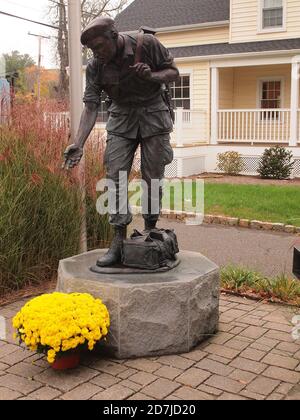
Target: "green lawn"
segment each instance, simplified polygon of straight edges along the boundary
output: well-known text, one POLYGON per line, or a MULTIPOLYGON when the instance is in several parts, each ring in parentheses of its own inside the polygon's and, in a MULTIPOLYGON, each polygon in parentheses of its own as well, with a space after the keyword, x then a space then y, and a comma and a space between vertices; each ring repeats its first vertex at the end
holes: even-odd
POLYGON ((217 214, 248 219, 284 223, 300 226, 300 187, 273 186, 249 185, 215 184, 205 184, 205 214, 217 214))
MULTIPOLYGON (((253 220, 268 221, 276 223, 282 223, 300 226, 300 187, 296 186, 250 185, 222 184, 206 183, 204 189, 204 204, 205 214, 211 214, 242 218, 253 220)), ((175 210, 193 211, 192 204, 196 205, 193 199, 195 195, 195 187, 191 183, 184 186, 184 198, 180 190, 175 193, 173 189, 165 188, 163 204, 163 209, 173 209, 176 202, 175 210), (181 204, 184 199, 186 204, 183 209, 181 204), (169 195, 172 198, 168 199, 169 195)), ((174 184, 180 187, 180 183, 174 184)), ((196 208, 199 209, 198 203, 196 208)), ((136 205, 140 205, 139 201, 136 205)))

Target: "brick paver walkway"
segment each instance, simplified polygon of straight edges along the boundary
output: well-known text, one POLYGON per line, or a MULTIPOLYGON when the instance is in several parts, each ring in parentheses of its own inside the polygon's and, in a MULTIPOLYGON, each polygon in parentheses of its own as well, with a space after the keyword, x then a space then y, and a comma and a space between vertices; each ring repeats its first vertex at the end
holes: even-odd
MULTIPOLYGON (((222 296, 220 332, 188 354, 120 361, 87 355, 79 368, 68 372, 54 372, 49 366, 42 355, 36 355, 22 349, 13 342, 11 328, 9 328, 6 342, 0 341, 0 399, 82 399, 109 400, 144 399, 153 400, 256 399, 269 399, 273 400, 290 399, 300 399, 300 340, 296 341, 292 338, 292 319, 297 313, 296 309, 252 301, 230 296, 222 296)), ((25 301, 0 308, 0 313, 9 323, 11 318, 25 301)))

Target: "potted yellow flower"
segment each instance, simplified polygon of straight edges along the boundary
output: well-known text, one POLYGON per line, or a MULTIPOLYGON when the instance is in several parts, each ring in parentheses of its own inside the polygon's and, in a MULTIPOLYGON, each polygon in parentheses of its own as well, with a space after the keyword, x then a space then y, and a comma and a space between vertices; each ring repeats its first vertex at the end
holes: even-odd
POLYGON ((48 361, 54 369, 65 369, 72 368, 79 364, 80 358, 80 350, 85 349, 92 351, 97 343, 103 338, 107 336, 110 323, 109 313, 106 307, 100 299, 96 299, 88 294, 74 294, 54 293, 40 296, 28 302, 13 319, 13 327, 17 330, 15 337, 20 340, 20 344, 24 343, 30 350, 46 354, 48 361))

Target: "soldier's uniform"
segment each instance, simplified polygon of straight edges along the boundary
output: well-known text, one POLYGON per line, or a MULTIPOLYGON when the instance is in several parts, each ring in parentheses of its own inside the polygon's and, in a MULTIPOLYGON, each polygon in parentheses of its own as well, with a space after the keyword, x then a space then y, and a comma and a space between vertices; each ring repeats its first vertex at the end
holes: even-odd
MULTIPOLYGON (((124 48, 121 55, 117 57, 115 61, 105 65, 101 64, 95 57, 88 64, 86 72, 86 88, 84 96, 84 103, 92 102, 101 105, 101 95, 103 91, 108 95, 112 102, 108 110, 109 114, 109 119, 106 127, 108 134, 107 144, 104 161, 107 169, 107 178, 113 180, 117 187, 117 198, 119 185, 119 171, 125 171, 129 174, 131 170, 135 153, 139 145, 141 145, 141 170, 143 180, 147 182, 148 188, 148 205, 151 210, 151 179, 163 180, 165 171, 165 166, 173 161, 173 151, 170 145, 170 133, 173 128, 173 124, 169 108, 164 98, 162 85, 156 82, 143 79, 137 76, 135 70, 129 67, 134 65, 137 43, 136 36, 121 35, 124 39, 124 48)), ((148 64, 154 73, 166 69, 175 68, 174 61, 168 50, 153 35, 145 34, 143 45, 141 62, 148 64)), ((110 224, 117 226, 126 226, 133 220, 129 208, 125 211, 119 208, 116 213, 110 215, 110 224)), ((153 214, 148 213, 143 215, 147 221, 154 222, 158 220, 159 214, 153 214)), ((161 208, 162 193, 161 189, 158 199, 161 208)))

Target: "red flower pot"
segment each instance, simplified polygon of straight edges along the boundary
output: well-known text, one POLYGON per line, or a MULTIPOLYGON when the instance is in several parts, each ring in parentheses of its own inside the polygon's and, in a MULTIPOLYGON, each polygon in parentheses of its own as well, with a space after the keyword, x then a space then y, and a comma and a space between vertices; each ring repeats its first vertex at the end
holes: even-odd
POLYGON ((73 369, 77 367, 79 365, 80 361, 80 352, 76 352, 74 353, 70 353, 57 358, 53 364, 51 364, 52 368, 55 370, 64 370, 73 369))

